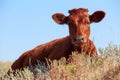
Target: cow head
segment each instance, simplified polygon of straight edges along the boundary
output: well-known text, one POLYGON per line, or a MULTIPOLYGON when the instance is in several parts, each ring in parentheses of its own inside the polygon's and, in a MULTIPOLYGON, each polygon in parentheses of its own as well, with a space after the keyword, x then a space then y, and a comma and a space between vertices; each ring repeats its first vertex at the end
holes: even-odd
POLYGON ((88 9, 80 8, 78 9, 74 9, 67 11, 69 12, 69 16, 65 16, 64 14, 60 13, 53 14, 53 15, 52 17, 55 22, 59 24, 67 24, 69 27, 69 35, 72 41, 72 43, 77 45, 78 44, 83 44, 87 43, 88 39, 89 41, 90 33, 90 24, 93 22, 97 22, 101 21, 104 17, 105 16, 105 12, 103 11, 97 11, 95 12, 91 15, 88 14, 88 9))

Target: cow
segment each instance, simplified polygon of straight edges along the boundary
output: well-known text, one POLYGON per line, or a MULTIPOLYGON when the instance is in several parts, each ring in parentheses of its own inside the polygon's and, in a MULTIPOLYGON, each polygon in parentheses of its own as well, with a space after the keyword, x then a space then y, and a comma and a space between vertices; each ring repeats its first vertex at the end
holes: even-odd
POLYGON ((44 44, 42 44, 38 46, 33 49, 29 50, 25 52, 12 64, 11 69, 14 71, 18 69, 21 69, 30 65, 30 62, 32 66, 36 65, 38 62, 39 61, 47 64, 46 59, 55 60, 55 59, 58 60, 62 57, 66 57, 64 58, 68 59, 72 52, 73 51, 84 52, 85 54, 89 54, 94 57, 97 57, 98 55, 96 48, 93 42, 93 41, 90 40, 90 24, 94 22, 99 22, 104 18, 105 14, 105 12, 101 10, 97 11, 90 15, 88 13, 88 9, 82 8, 75 8, 73 9, 68 11, 69 13, 68 17, 61 13, 56 13, 52 15, 53 20, 58 24, 67 24, 69 29, 69 35, 65 37, 57 39, 54 40, 44 44))

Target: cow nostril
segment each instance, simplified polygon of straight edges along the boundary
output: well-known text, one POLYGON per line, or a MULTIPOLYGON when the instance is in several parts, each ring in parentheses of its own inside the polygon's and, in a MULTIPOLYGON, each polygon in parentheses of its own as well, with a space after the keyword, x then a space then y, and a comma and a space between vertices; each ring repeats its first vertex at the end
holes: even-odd
POLYGON ((81 41, 85 40, 84 39, 84 37, 81 37, 81 41))
POLYGON ((76 41, 77 41, 77 40, 76 36, 73 40, 76 41))

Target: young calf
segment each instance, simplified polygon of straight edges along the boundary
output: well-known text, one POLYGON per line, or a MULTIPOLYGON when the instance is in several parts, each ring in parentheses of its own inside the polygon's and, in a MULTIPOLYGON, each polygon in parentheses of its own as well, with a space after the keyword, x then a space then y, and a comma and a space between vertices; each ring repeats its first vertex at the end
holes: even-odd
POLYGON ((52 17, 55 22, 59 24, 67 24, 69 29, 69 35, 63 38, 57 39, 52 41, 45 44, 40 45, 31 50, 28 51, 22 54, 11 66, 12 70, 21 69, 25 67, 31 65, 28 63, 31 63, 33 65, 37 64, 37 60, 38 61, 46 63, 46 59, 48 59, 52 60, 57 59, 57 60, 61 58, 61 57, 65 57, 67 60, 69 57, 69 56, 72 52, 73 51, 84 52, 87 54, 91 54, 89 55, 97 57, 97 51, 95 46, 91 40, 89 39, 90 35, 90 24, 94 22, 98 22, 102 20, 104 18, 105 14, 105 12, 101 11, 97 11, 95 12, 91 15, 88 14, 88 9, 80 8, 78 9, 74 9, 67 11, 69 12, 69 16, 65 16, 64 14, 60 13, 53 14, 53 16, 52 17))

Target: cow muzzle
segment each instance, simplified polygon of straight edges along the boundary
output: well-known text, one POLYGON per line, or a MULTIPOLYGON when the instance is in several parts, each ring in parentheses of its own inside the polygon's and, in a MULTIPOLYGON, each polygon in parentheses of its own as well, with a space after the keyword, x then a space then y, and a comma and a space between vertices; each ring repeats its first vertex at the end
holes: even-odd
POLYGON ((84 36, 76 36, 78 37, 74 37, 73 40, 74 43, 84 43, 84 39, 85 41, 84 36))

